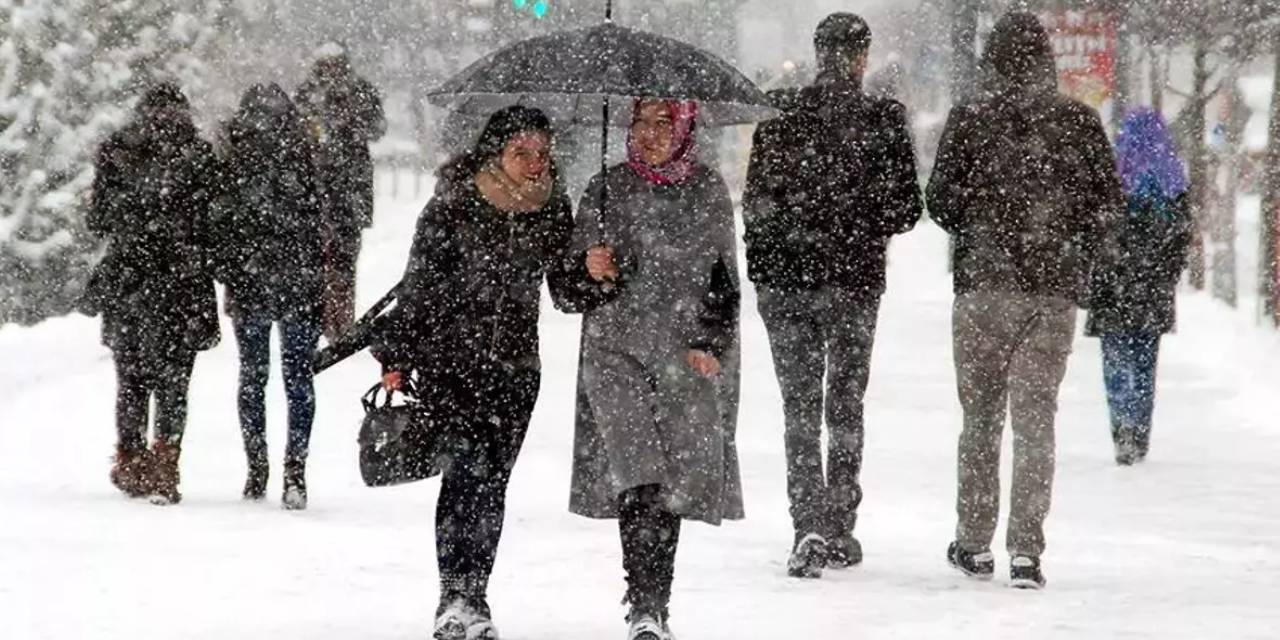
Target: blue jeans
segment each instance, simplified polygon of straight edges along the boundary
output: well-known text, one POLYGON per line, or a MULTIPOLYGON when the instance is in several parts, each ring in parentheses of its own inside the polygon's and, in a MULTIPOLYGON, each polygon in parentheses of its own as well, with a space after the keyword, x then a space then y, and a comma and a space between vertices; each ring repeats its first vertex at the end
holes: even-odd
POLYGON ((1149 441, 1154 404, 1156 367, 1161 336, 1157 332, 1140 332, 1108 333, 1102 335, 1102 345, 1104 376, 1111 416, 1113 437, 1118 437, 1125 432, 1141 444, 1149 441))
MULTIPOLYGON (((288 438, 285 460, 306 461, 315 409, 314 374, 311 363, 320 332, 318 321, 289 315, 277 322, 281 338, 282 366, 288 409, 288 438)), ((241 360, 238 404, 242 436, 250 465, 263 465, 267 463, 265 391, 270 365, 270 335, 273 322, 269 316, 246 314, 234 320, 236 337, 241 360)))

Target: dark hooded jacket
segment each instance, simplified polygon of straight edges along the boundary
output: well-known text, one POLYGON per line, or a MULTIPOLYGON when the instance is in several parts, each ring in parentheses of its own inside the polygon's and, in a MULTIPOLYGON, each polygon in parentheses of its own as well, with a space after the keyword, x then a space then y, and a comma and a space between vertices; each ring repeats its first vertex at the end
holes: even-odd
POLYGON ((201 139, 191 120, 186 102, 177 88, 165 84, 144 97, 136 120, 101 144, 97 155, 91 205, 87 219, 89 229, 107 240, 106 254, 93 271, 84 298, 85 311, 103 316, 102 342, 114 350, 140 351, 150 361, 213 347, 219 338, 212 260, 214 244, 208 215, 220 182, 219 164, 210 144, 201 139), (151 112, 164 112, 164 119, 150 116, 151 112))
POLYGON ((1087 307, 1092 294, 1091 274, 1111 243, 1111 232, 1123 203, 1111 147, 1096 111, 1057 92, 1054 62, 1047 34, 1032 14, 1012 13, 1001 20, 993 31, 982 63, 983 85, 975 96, 952 109, 940 143, 938 158, 927 192, 930 216, 954 237, 954 287, 957 294, 978 291, 1005 291, 1068 299, 1087 307))
POLYGON ((373 223, 373 164, 369 144, 382 136, 387 128, 380 95, 371 83, 355 74, 345 56, 321 60, 309 79, 301 85, 295 95, 295 101, 315 142, 316 162, 324 197, 325 211, 329 228, 340 237, 354 236, 373 223))
POLYGON ((220 240, 219 274, 229 289, 228 307, 233 314, 263 314, 275 320, 294 313, 318 319, 324 255, 324 228, 310 144, 298 114, 286 93, 275 84, 253 86, 245 95, 238 112, 226 128, 227 195, 219 209, 218 223, 220 240))
POLYGON ((905 108, 896 101, 867 96, 856 81, 826 72, 812 85, 800 90, 783 90, 770 94, 784 115, 759 127, 755 135, 744 197, 745 237, 749 277, 758 285, 782 288, 814 288, 827 284, 876 296, 884 292, 887 244, 892 236, 912 229, 923 211, 917 173, 905 108))

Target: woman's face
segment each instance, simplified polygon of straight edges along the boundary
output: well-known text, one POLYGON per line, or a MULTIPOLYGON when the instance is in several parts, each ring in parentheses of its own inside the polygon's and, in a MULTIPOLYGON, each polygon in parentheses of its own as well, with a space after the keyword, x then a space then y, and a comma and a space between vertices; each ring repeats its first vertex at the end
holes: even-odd
POLYGON ((639 151, 642 161, 651 166, 661 166, 670 160, 675 151, 674 146, 675 134, 674 123, 669 106, 662 101, 645 101, 638 106, 631 129, 631 133, 639 151))
POLYGON ((551 163, 551 144, 549 136, 543 132, 531 131, 518 134, 511 139, 504 148, 500 157, 500 165, 504 173, 518 184, 540 181, 547 177, 551 163))

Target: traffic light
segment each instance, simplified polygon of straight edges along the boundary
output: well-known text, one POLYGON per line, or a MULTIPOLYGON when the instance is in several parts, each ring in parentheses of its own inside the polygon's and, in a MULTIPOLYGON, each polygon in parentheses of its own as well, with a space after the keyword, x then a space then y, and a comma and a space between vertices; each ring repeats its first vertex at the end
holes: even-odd
POLYGON ((550 0, 512 0, 512 5, 516 11, 531 13, 536 19, 541 19, 546 17, 550 8, 550 0))

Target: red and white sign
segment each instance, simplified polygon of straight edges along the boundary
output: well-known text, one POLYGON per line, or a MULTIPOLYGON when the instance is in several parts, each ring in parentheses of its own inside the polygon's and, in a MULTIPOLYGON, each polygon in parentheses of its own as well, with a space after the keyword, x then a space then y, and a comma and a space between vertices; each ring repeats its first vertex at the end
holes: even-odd
POLYGON ((1112 96, 1115 85, 1116 24, 1111 14, 1095 11, 1067 10, 1041 13, 1039 17, 1050 34, 1059 76, 1060 90, 1077 99, 1098 108, 1112 96))

